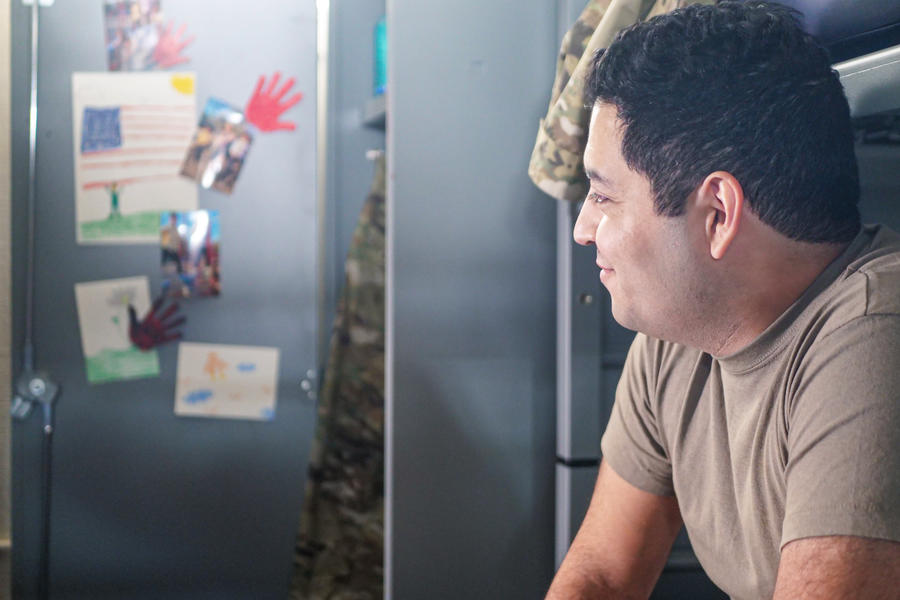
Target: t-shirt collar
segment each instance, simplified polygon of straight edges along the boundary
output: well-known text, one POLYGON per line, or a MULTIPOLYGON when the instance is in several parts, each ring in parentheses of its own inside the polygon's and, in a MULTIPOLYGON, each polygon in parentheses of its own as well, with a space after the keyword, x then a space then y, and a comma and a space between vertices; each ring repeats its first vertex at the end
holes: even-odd
POLYGON ((827 266, 793 304, 748 345, 732 354, 716 359, 724 370, 733 373, 747 372, 765 364, 781 350, 794 336, 795 329, 800 326, 800 315, 806 310, 816 304, 822 292, 835 282, 843 272, 861 253, 866 247, 870 245, 878 230, 879 226, 865 225, 842 253, 827 266))

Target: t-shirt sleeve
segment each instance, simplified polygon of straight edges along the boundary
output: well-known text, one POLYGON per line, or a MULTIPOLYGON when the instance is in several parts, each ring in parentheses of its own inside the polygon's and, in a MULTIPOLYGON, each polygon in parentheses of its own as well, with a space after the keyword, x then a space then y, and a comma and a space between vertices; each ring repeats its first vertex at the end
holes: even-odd
POLYGON ((658 495, 674 495, 671 464, 660 438, 656 417, 653 410, 656 378, 654 369, 657 362, 654 358, 653 343, 644 334, 637 334, 628 353, 622 374, 616 392, 616 396, 610 419, 601 441, 602 457, 618 475, 639 489, 658 495))
POLYGON ((821 347, 811 347, 802 367, 797 373, 796 392, 788 410, 785 518, 783 524, 781 544, 804 537, 832 535, 850 535, 900 541, 900 383, 900 315, 863 316, 844 325, 820 340, 821 347))

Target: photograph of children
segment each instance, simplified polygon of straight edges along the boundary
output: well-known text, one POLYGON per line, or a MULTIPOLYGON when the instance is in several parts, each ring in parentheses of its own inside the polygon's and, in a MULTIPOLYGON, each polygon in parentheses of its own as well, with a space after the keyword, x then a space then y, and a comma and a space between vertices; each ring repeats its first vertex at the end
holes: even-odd
POLYGON ((230 195, 252 143, 252 137, 242 112, 214 98, 210 98, 206 104, 196 132, 184 160, 180 173, 185 176, 199 182, 203 188, 210 188, 230 195))
POLYGON ((153 69, 154 65, 152 54, 159 40, 162 21, 160 0, 105 0, 104 4, 107 59, 108 71, 141 71, 153 69))
POLYGON ((187 212, 162 212, 160 221, 161 268, 163 277, 162 290, 166 296, 177 298, 188 298, 218 296, 221 292, 220 269, 220 232, 218 211, 199 210, 187 212))

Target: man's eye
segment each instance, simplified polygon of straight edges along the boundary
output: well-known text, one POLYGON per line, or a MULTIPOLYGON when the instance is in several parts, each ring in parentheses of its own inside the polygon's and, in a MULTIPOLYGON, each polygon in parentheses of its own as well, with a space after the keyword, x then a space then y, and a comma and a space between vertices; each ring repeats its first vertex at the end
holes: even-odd
POLYGON ((600 204, 609 201, 609 198, 598 193, 594 192, 589 192, 587 199, 590 202, 600 204))

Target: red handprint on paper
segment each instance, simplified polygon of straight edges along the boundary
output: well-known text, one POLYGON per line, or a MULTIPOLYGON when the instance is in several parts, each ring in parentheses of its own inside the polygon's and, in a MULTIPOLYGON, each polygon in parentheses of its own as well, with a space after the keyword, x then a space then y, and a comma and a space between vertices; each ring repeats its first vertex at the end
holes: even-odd
POLYGON ((290 77, 277 93, 275 89, 280 79, 280 73, 276 72, 264 90, 265 76, 260 76, 255 89, 245 109, 245 116, 248 121, 262 131, 288 130, 293 131, 296 126, 294 122, 277 120, 282 114, 300 101, 303 96, 300 92, 296 93, 283 103, 281 101, 294 85, 295 79, 290 77))
POLYGON ((153 303, 152 307, 142 321, 138 321, 135 308, 130 304, 128 305, 129 323, 129 336, 132 342, 140 349, 145 351, 170 341, 181 338, 181 331, 173 331, 186 322, 186 318, 182 316, 171 320, 179 307, 176 303, 171 304, 161 313, 157 316, 157 312, 163 304, 165 297, 161 295, 153 303))
POLYGON ((190 58, 180 55, 184 48, 194 41, 195 36, 191 36, 186 39, 182 39, 186 30, 186 25, 182 25, 174 35, 172 34, 173 22, 170 21, 164 30, 161 31, 159 40, 152 53, 152 59, 158 68, 166 68, 187 62, 190 58))

